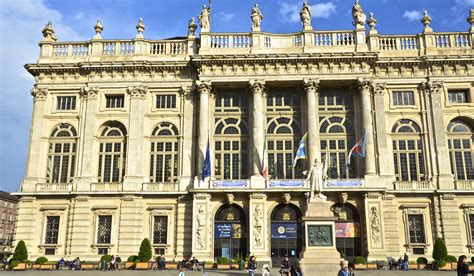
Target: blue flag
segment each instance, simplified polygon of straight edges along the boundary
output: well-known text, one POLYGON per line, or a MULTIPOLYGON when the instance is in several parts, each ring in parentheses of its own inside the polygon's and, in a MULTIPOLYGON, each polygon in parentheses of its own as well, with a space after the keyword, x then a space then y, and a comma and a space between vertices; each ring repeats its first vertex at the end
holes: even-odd
POLYGON ((210 148, 209 137, 207 142, 205 158, 203 163, 202 172, 202 180, 203 182, 206 178, 211 176, 211 172, 210 153, 210 148))
POLYGON ((305 147, 306 141, 307 132, 302 138, 299 144, 293 164, 293 167, 295 167, 299 159, 306 159, 306 151, 305 147))

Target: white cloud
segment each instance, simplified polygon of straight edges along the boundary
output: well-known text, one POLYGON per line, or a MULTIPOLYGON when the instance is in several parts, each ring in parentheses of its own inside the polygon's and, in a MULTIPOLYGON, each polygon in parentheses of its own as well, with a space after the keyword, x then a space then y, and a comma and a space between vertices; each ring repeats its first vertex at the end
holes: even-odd
POLYGON ((79 20, 83 18, 84 18, 85 13, 83 11, 79 11, 74 15, 74 19, 77 20, 79 20))
MULTIPOLYGON (((282 16, 284 21, 291 22, 300 22, 300 17, 301 5, 300 1, 296 2, 280 2, 280 8, 279 12, 282 16)), ((324 3, 319 3, 311 6, 312 13, 312 17, 317 18, 328 18, 336 12, 336 5, 332 2, 328 2, 324 3)))
POLYGON ((328 3, 321 3, 314 5, 311 6, 312 12, 312 17, 327 18, 328 18, 333 14, 336 12, 336 6, 335 4, 331 2, 326 2, 328 3))
POLYGON ((227 13, 220 11, 222 12, 218 12, 217 15, 218 20, 222 22, 227 22, 233 19, 235 15, 234 13, 227 13))
POLYGON ((401 17, 406 18, 410 21, 414 21, 419 20, 422 18, 422 12, 416 10, 412 10, 410 11, 405 10, 403 16, 401 17))

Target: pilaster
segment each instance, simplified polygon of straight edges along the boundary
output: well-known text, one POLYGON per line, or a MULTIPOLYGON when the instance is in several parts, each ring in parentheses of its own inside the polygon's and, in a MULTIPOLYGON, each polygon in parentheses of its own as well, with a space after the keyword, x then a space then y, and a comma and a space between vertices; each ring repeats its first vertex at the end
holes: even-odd
POLYGON ((366 222, 367 243, 368 249, 368 259, 372 260, 376 260, 385 259, 386 255, 385 249, 384 230, 384 220, 381 214, 384 214, 384 210, 382 209, 381 194, 373 192, 369 192, 364 195, 365 212, 366 222))
POLYGON ((212 222, 211 209, 211 194, 194 194, 193 206, 192 247, 192 253, 198 260, 203 261, 209 261, 213 260, 212 245, 212 235, 211 227, 213 226, 212 222))
POLYGON ((269 231, 267 230, 268 220, 268 212, 266 206, 266 202, 267 196, 264 194, 257 193, 249 195, 249 235, 250 241, 249 243, 250 247, 249 251, 251 255, 253 254, 259 262, 259 264, 271 262, 269 251, 269 247, 267 234, 269 231))
POLYGON ((253 108, 252 110, 253 114, 252 119, 253 117, 253 143, 252 166, 252 174, 251 179, 252 183, 252 187, 257 188, 264 188, 265 184, 264 179, 261 173, 262 169, 262 163, 263 153, 265 134, 265 111, 263 98, 264 98, 265 83, 262 81, 250 81, 249 86, 253 96, 253 108))
POLYGON ((149 217, 149 213, 144 213, 144 209, 142 205, 142 198, 140 197, 129 195, 123 195, 119 212, 117 219, 119 220, 119 225, 117 241, 117 253, 122 256, 128 256, 131 254, 136 254, 137 250, 137 241, 141 241, 145 237, 149 237, 151 242, 153 241, 153 237, 149 233, 145 232, 146 230, 143 226, 144 217, 149 217))
POLYGON ((195 100, 193 91, 194 87, 182 87, 180 91, 180 95, 182 106, 180 111, 181 115, 181 129, 180 131, 182 139, 181 147, 182 151, 180 158, 180 172, 181 172, 179 188, 180 191, 184 191, 192 182, 192 175, 198 174, 194 172, 195 156, 195 152, 193 152, 194 132, 194 127, 190 127, 194 125, 194 116, 196 115, 194 103, 195 100))
POLYGON ((462 231, 466 228, 460 227, 459 212, 461 211, 459 208, 458 203, 454 194, 443 194, 440 198, 440 212, 442 220, 443 237, 448 251, 450 253, 460 253, 464 251, 462 236, 462 231))
MULTIPOLYGON (((197 170, 196 175, 200 181, 201 177, 203 164, 205 157, 207 144, 210 138, 209 136, 210 128, 210 121, 209 98, 212 88, 210 83, 198 81, 197 83, 199 96, 199 114, 198 137, 198 143, 197 170)), ((211 174, 214 172, 211 170, 211 174)))
POLYGON ((315 165, 315 160, 319 160, 321 162, 320 142, 319 127, 319 103, 318 99, 319 95, 319 80, 304 80, 304 89, 306 93, 307 99, 308 131, 308 167, 311 168, 315 165))

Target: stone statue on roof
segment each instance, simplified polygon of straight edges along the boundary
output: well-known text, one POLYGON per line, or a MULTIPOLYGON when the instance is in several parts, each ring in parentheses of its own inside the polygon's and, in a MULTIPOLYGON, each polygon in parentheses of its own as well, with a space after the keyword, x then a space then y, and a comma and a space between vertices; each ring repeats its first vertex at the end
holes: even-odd
POLYGON ((303 25, 304 29, 311 29, 311 20, 312 16, 311 7, 308 5, 307 0, 305 0, 303 4, 302 10, 300 12, 300 18, 303 25))
POLYGON ((261 23, 263 19, 263 15, 259 9, 258 4, 255 4, 255 5, 252 10, 251 16, 252 24, 252 31, 260 31, 260 29, 261 23))
POLYGON ((367 18, 365 13, 364 13, 362 8, 360 4, 359 5, 359 0, 356 0, 355 3, 352 8, 352 15, 354 20, 353 24, 356 28, 357 29, 365 29, 365 25, 366 21, 367 18))
POLYGON ((198 19, 201 29, 201 31, 208 32, 210 31, 210 6, 208 9, 205 4, 202 7, 202 10, 199 16, 198 15, 198 19))

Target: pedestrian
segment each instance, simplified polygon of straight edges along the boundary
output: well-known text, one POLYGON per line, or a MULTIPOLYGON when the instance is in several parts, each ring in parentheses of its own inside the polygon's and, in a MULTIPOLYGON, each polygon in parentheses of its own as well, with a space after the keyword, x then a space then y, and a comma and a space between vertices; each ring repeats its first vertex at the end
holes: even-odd
POLYGON ((155 256, 154 255, 150 261, 151 265, 151 269, 154 271, 156 270, 158 265, 157 264, 157 257, 155 256))
POLYGON ((112 255, 109 267, 109 271, 114 271, 115 269, 115 257, 116 256, 112 255))
POLYGON ((164 270, 166 267, 166 262, 165 257, 162 253, 159 258, 159 268, 160 270, 164 270))
POLYGON ((338 276, 350 276, 347 265, 346 261, 341 261, 340 264, 341 269, 339 271, 337 275, 338 276))
POLYGON ((289 276, 290 274, 290 270, 291 264, 287 255, 286 255, 283 260, 280 267, 281 267, 280 272, 281 276, 289 276))
POLYGON ((256 271, 255 257, 253 255, 251 256, 250 257, 248 263, 247 268, 249 275, 250 276, 254 276, 256 271))
POLYGON ((351 276, 355 276, 355 273, 352 267, 349 266, 348 271, 349 271, 349 275, 351 276))
POLYGON ((469 266, 467 257, 465 255, 461 255, 458 259, 457 271, 457 275, 460 276, 468 276, 468 274, 474 272, 474 271, 469 271, 469 266))
POLYGON ((119 255, 117 255, 115 259, 115 266, 117 270, 120 270, 121 263, 121 259, 119 255))
POLYGON ((192 270, 198 269, 198 266, 199 262, 195 256, 193 256, 190 260, 190 265, 191 263, 192 270))
POLYGON ((397 270, 402 270, 403 262, 403 261, 402 257, 399 257, 398 261, 398 265, 397 270))
POLYGON ((404 252, 403 265, 403 269, 404 271, 408 271, 408 263, 409 259, 407 254, 405 253, 404 252))
POLYGON ((270 269, 268 264, 264 264, 262 267, 262 276, 270 276, 270 269))
POLYGON ((182 266, 180 269, 180 272, 178 276, 185 276, 184 268, 182 266))

